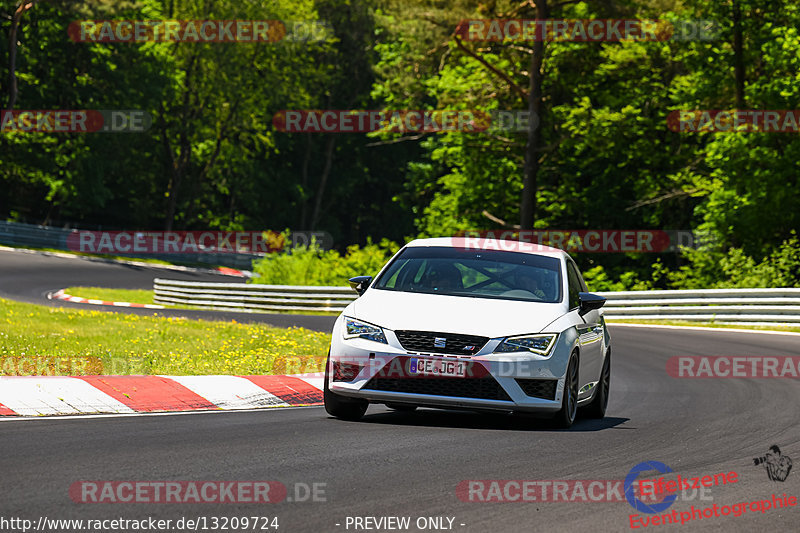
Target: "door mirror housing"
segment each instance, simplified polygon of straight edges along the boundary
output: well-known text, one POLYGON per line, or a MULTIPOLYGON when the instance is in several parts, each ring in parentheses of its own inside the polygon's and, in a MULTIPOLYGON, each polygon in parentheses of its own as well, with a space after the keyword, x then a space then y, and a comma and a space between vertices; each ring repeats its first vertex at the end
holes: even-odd
POLYGON ((592 310, 600 309, 607 301, 605 297, 593 293, 583 292, 579 292, 579 299, 580 304, 579 311, 579 315, 583 315, 592 310))
POLYGON ((355 290, 359 295, 363 295, 373 280, 373 276, 359 276, 348 279, 351 288, 355 290))

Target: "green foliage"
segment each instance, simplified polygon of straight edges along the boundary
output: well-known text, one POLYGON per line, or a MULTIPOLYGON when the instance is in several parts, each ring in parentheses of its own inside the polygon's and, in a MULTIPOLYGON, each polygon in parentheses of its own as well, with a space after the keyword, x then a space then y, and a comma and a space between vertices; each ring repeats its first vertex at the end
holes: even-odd
MULTIPOLYGON (((283 133, 272 128, 272 116, 279 110, 324 109, 527 110, 532 42, 456 42, 453 31, 461 19, 533 18, 533 4, 510 0, 277 0, 272 2, 51 0, 38 3, 23 16, 17 37, 18 109, 145 109, 155 118, 151 130, 143 134, 91 135, 0 134, 0 218, 146 229, 271 229, 328 230, 340 244, 452 234, 460 230, 508 228, 518 220, 527 132, 324 134, 283 133), (66 36, 69 22, 86 18, 282 19, 324 22, 329 29, 322 40, 251 44, 152 43, 148 45, 72 43, 66 36)), ((698 109, 731 109, 736 106, 734 32, 730 3, 709 0, 598 2, 552 2, 552 18, 715 19, 719 33, 715 39, 650 42, 549 42, 545 45, 536 227, 556 229, 669 229, 702 231, 715 236, 717 249, 660 256, 612 254, 577 257, 596 290, 797 284, 792 231, 800 227, 800 136, 787 133, 678 133, 665 125, 670 111, 698 109)), ((742 22, 745 109, 794 109, 800 99, 800 7, 789 2, 737 0, 742 22)), ((262 279, 275 283, 342 283, 346 276, 374 272, 385 255, 370 246, 339 254, 303 248, 261 261, 262 279)), ((9 11, 16 2, 3 2, 0 9, 0 99, 6 99, 9 11)))
POLYGON ((255 260, 253 270, 257 277, 252 278, 249 282, 266 284, 287 285, 304 285, 327 286, 347 285, 347 279, 360 275, 368 275, 375 276, 386 262, 398 249, 398 245, 385 239, 378 244, 368 242, 366 246, 350 245, 343 255, 334 250, 322 250, 317 243, 293 248, 287 252, 268 255, 262 260, 255 260))
POLYGON ((584 270, 583 276, 591 291, 613 291, 667 289, 771 288, 800 287, 800 240, 795 232, 791 232, 791 237, 783 242, 778 248, 760 260, 748 255, 740 248, 702 247, 698 249, 684 248, 681 255, 684 263, 678 268, 670 270, 660 260, 652 264, 644 274, 632 270, 610 273, 600 265, 584 270))
POLYGON ((800 287, 800 242, 795 231, 792 236, 781 244, 779 248, 759 261, 748 255, 740 248, 732 248, 726 251, 706 250, 685 250, 685 256, 688 263, 676 271, 670 272, 668 276, 672 288, 681 289, 720 288, 800 287))

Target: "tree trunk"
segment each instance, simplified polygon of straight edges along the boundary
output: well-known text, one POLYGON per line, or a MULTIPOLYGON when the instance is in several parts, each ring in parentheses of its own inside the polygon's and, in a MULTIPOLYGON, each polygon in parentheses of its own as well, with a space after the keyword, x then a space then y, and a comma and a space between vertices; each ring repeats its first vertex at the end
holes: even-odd
POLYGON ((745 84, 745 71, 743 53, 743 37, 741 25, 741 10, 739 4, 739 0, 732 0, 733 43, 734 59, 735 89, 735 104, 737 109, 745 109, 745 98, 744 94, 745 84))
MULTIPOLYGON (((537 180, 538 176, 541 138, 540 130, 542 103, 542 83, 543 79, 542 68, 546 34, 540 39, 536 40, 533 45, 533 53, 530 66, 530 83, 528 97, 528 109, 530 117, 525 157, 523 187, 520 209, 520 229, 525 230, 533 229, 536 213, 536 196, 538 185, 537 180)), ((543 20, 549 18, 547 0, 536 0, 536 19, 543 20)))
POLYGON ((309 164, 312 157, 312 140, 311 133, 306 133, 306 148, 302 165, 301 176, 301 190, 302 190, 300 223, 299 228, 304 230, 307 226, 308 218, 308 210, 309 198, 307 193, 309 172, 309 164))
POLYGON ((314 209, 309 230, 315 230, 321 214, 321 206, 327 181, 332 167, 333 152, 335 141, 335 136, 330 136, 327 142, 325 153, 325 164, 316 195, 314 209))
POLYGON ((20 2, 16 7, 11 18, 11 26, 9 30, 9 62, 8 85, 8 102, 7 109, 12 111, 15 106, 18 94, 18 88, 16 74, 17 40, 17 35, 19 24, 23 14, 34 6, 36 0, 29 2, 20 2))

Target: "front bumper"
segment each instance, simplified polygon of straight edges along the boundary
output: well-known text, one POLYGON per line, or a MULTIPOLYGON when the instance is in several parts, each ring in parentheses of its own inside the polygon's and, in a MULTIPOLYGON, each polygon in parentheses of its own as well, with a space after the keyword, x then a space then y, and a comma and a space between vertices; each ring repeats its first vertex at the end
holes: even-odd
POLYGON ((502 338, 491 339, 472 357, 406 351, 401 345, 393 331, 384 329, 388 345, 360 338, 344 340, 341 334, 341 319, 334 328, 329 367, 329 390, 341 395, 366 399, 375 403, 393 402, 447 408, 552 413, 561 408, 565 380, 566 368, 573 345, 568 335, 561 334, 548 357, 528 353, 492 354, 502 338), (423 376, 410 373, 410 366, 428 359, 464 364, 465 377, 423 376))

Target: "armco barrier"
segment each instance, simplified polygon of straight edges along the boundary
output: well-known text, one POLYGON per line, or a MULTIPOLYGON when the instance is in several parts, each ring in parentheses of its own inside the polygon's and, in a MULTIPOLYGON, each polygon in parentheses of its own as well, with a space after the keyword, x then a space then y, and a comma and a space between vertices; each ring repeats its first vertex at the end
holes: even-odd
POLYGON ((154 282, 154 302, 163 305, 181 304, 210 309, 253 312, 288 311, 321 311, 340 312, 356 297, 356 293, 349 287, 309 286, 288 286, 236 283, 192 282, 156 278, 154 282))
POLYGON ((776 288, 772 289, 724 289, 599 292, 609 300, 604 307, 604 314, 609 319, 654 320, 682 320, 726 324, 759 325, 791 324, 800 325, 800 288, 776 288))
MULTIPOLYGON (((22 247, 47 248, 70 251, 67 240, 70 234, 79 230, 75 230, 46 226, 41 226, 12 222, 0 221, 0 244, 22 247)), ((208 252, 208 253, 159 254, 131 253, 121 254, 132 259, 139 258, 151 258, 176 263, 190 263, 229 267, 244 270, 250 270, 254 259, 262 258, 265 254, 221 253, 208 252)))
MULTIPOLYGON (((0 244, 22 247, 47 248, 68 251, 75 251, 75 244, 79 239, 76 234, 79 230, 12 222, 0 221, 0 244), (70 248, 70 240, 74 244, 70 248)), ((250 253, 240 250, 235 253, 231 251, 219 251, 212 248, 201 247, 202 251, 190 253, 142 252, 129 251, 112 253, 127 258, 152 258, 178 264, 198 264, 228 267, 243 270, 250 270, 254 260, 264 258, 265 254, 261 252, 250 253)), ((313 238, 325 249, 332 247, 332 237, 328 233, 321 231, 295 231, 290 233, 287 246, 292 247, 308 244, 313 238)), ((154 232, 144 231, 131 233, 149 234, 154 232)))
MULTIPOLYGON (((800 324, 800 288, 776 289, 730 289, 600 292, 608 300, 603 309, 607 319, 644 320, 682 320, 728 324, 755 325, 800 324)), ((166 305, 182 304, 211 309, 223 309, 254 312, 285 311, 320 311, 339 312, 358 296, 351 288, 336 286, 293 286, 197 282, 155 279, 155 303, 166 305)))

